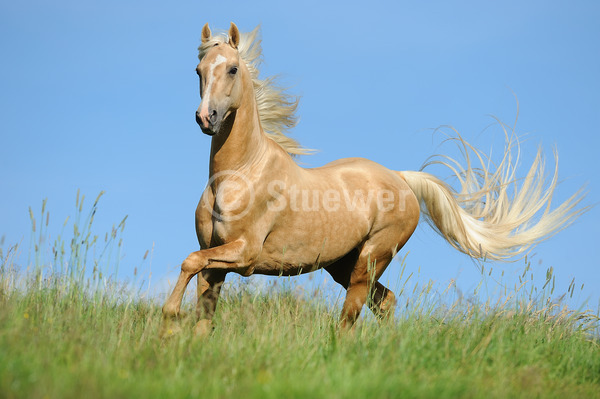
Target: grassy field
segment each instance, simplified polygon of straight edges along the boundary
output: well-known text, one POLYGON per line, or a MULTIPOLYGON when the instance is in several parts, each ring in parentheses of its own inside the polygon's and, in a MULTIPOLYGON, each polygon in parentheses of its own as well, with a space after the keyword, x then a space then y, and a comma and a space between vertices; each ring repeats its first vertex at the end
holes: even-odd
MULTIPOLYGON (((600 397, 600 341, 598 337, 598 318, 593 314, 570 311, 550 300, 551 275, 533 298, 524 291, 512 292, 495 304, 468 299, 448 299, 446 291, 431 299, 429 285, 401 293, 395 319, 382 323, 365 316, 351 333, 337 330, 338 305, 324 301, 321 293, 300 294, 289 283, 259 289, 245 284, 228 284, 218 307, 213 335, 199 339, 192 336, 193 318, 183 319, 184 333, 162 341, 158 336, 161 319, 159 303, 109 279, 99 260, 86 254, 95 239, 88 233, 96 203, 87 218, 76 219, 74 231, 79 239, 68 241, 64 251, 55 241, 50 261, 40 256, 41 226, 35 226, 30 268, 19 270, 11 260, 11 251, 3 253, 0 271, 0 398, 146 398, 179 397, 338 398, 457 397, 464 398, 525 397, 600 397), (65 264, 48 271, 47 264, 65 264)), ((119 253, 118 225, 102 242, 103 253, 119 253)))

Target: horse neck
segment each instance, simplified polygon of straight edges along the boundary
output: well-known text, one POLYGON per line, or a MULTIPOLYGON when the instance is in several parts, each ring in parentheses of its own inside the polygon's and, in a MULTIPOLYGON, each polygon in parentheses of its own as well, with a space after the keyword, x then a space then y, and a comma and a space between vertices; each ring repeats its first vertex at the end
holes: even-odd
POLYGON ((211 177, 217 173, 230 170, 238 170, 265 159, 264 153, 268 150, 267 139, 261 128, 252 81, 245 66, 242 78, 243 90, 243 97, 240 107, 229 116, 225 122, 220 133, 214 136, 211 143, 210 172, 211 177))

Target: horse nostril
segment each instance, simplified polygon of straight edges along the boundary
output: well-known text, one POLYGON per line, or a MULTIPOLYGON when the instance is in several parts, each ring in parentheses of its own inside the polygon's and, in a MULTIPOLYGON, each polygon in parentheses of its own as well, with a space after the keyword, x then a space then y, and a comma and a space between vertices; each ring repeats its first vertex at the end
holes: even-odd
POLYGON ((215 123, 217 118, 217 111, 214 109, 210 111, 210 114, 209 118, 211 123, 215 123))

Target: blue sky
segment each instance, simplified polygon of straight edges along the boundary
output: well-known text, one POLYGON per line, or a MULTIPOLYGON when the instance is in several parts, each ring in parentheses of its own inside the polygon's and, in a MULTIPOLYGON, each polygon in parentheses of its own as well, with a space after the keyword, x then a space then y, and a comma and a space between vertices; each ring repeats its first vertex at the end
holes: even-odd
MULTIPOLYGON (((243 32, 262 25, 264 63, 261 76, 279 74, 292 93, 302 96, 299 110, 300 122, 292 133, 304 146, 321 150, 318 154, 300 159, 307 166, 318 166, 338 158, 356 156, 370 158, 396 170, 417 170, 430 154, 445 150, 431 128, 451 124, 478 147, 500 150, 499 129, 485 129, 492 121, 491 114, 512 125, 517 110, 514 91, 521 105, 517 131, 527 135, 524 157, 529 160, 540 143, 549 156, 554 145, 559 151, 561 184, 555 195, 559 201, 587 182, 586 206, 600 201, 597 127, 600 114, 600 4, 594 1, 412 2, 232 2, 26 1, 0 3, 0 181, 0 236, 5 235, 5 244, 29 243, 30 225, 27 207, 39 210, 42 200, 47 197, 52 234, 56 235, 66 216, 74 214, 76 189, 92 198, 105 189, 96 220, 99 235, 128 215, 120 272, 124 278, 131 276, 146 250, 154 247, 152 262, 145 263, 157 285, 176 275, 180 262, 197 247, 193 224, 195 206, 206 182, 210 139, 202 134, 193 117, 200 100, 195 68, 202 24, 209 22, 213 30, 226 29, 233 20, 243 32)), ((542 277, 547 267, 554 267, 559 289, 565 292, 572 278, 587 287, 574 299, 576 306, 589 297, 593 307, 597 306, 600 291, 599 210, 595 207, 572 226, 535 248, 532 263, 535 272, 542 277)), ((466 293, 476 285, 480 277, 475 265, 423 225, 407 244, 407 270, 417 272, 422 283, 431 278, 444 287, 453 277, 466 293)), ((524 269, 523 262, 491 265, 512 279, 524 269)), ((384 278, 396 282, 400 265, 395 261, 384 278)))

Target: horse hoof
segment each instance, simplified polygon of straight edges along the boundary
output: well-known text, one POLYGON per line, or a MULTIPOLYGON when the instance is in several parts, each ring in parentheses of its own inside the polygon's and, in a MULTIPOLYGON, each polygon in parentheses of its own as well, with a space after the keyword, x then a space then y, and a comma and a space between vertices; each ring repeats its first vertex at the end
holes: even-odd
POLYGON ((165 318, 162 322, 161 326, 159 330, 159 338, 164 339, 170 338, 180 333, 182 329, 181 325, 175 320, 165 318))
POLYGON ((205 337, 211 334, 211 333, 214 329, 214 327, 211 320, 204 319, 199 321, 198 321, 194 328, 194 335, 197 337, 205 337))

